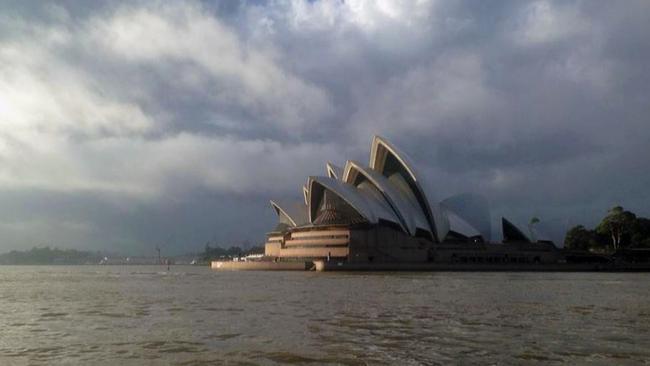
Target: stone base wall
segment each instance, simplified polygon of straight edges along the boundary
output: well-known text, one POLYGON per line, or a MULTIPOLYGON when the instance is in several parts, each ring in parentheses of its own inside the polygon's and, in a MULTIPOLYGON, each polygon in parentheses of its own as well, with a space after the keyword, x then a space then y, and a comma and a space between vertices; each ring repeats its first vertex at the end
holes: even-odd
POLYGON ((531 264, 539 263, 543 264, 556 263, 562 258, 561 253, 550 243, 517 243, 497 244, 475 243, 434 243, 426 239, 411 236, 399 230, 389 226, 376 225, 365 227, 325 227, 296 229, 281 235, 275 234, 269 235, 265 248, 265 256, 286 259, 314 260, 332 258, 352 263, 422 263, 426 262, 464 264, 493 264, 508 263, 531 264))
POLYGON ((407 234, 389 227, 381 226, 376 226, 366 230, 351 230, 350 249, 349 261, 358 263, 367 262, 406 262, 415 263, 428 261, 433 243, 424 239, 413 237, 407 234))
POLYGON ((436 245, 435 255, 435 262, 443 263, 476 264, 492 264, 509 263, 532 264, 536 263, 540 264, 558 263, 563 257, 560 252, 552 244, 544 243, 519 243, 497 244, 487 244, 477 243, 476 245, 468 244, 450 244, 445 243, 436 245))
POLYGON ((214 261, 210 263, 212 269, 218 271, 227 271, 250 270, 279 270, 283 271, 294 270, 299 270, 301 271, 313 269, 313 262, 284 262, 262 261, 234 262, 236 261, 214 261))
POLYGON ((268 242, 266 243, 265 244, 265 256, 274 257, 279 257, 280 255, 281 247, 281 243, 277 242, 268 242))

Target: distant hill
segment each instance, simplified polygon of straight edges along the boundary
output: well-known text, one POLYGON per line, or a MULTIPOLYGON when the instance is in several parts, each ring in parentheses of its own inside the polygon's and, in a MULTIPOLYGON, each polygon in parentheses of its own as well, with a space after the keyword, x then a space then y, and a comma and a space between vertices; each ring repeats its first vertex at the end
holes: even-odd
POLYGON ((62 249, 46 247, 35 247, 27 251, 13 251, 0 255, 0 265, 36 265, 59 264, 80 264, 97 263, 101 260, 102 256, 98 253, 83 251, 72 249, 62 249))

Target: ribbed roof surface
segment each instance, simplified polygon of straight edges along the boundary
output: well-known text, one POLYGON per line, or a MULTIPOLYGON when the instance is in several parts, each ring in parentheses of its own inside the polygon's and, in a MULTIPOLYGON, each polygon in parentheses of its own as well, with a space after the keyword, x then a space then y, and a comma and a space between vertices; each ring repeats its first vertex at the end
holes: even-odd
MULTIPOLYGON (((441 202, 430 202, 425 193, 422 176, 417 173, 414 165, 408 156, 380 136, 374 136, 372 144, 369 167, 354 161, 348 161, 344 170, 329 162, 325 165, 328 176, 309 177, 307 185, 303 187, 304 202, 272 203, 282 221, 289 222, 293 227, 307 224, 320 225, 349 224, 364 222, 375 224, 383 220, 397 224, 409 235, 428 235, 435 240, 442 240, 450 230, 467 237, 482 236, 485 241, 491 240, 491 220, 487 202, 480 196, 469 194, 463 194, 450 197, 441 202), (325 199, 328 194, 332 198, 325 199)), ((524 240, 529 239, 527 235, 505 219, 504 228, 508 239, 524 240)), ((539 232, 539 238, 546 237, 539 232)))
POLYGON ((374 185, 389 205, 390 209, 396 214, 407 232, 414 236, 417 228, 428 230, 429 226, 425 217, 415 202, 411 201, 407 195, 394 184, 389 181, 389 179, 378 172, 367 167, 362 166, 359 162, 353 161, 348 161, 344 170, 343 176, 343 180, 347 183, 355 185, 360 181, 367 181, 374 185))
POLYGON ((322 208, 318 211, 317 216, 312 224, 316 225, 349 225, 361 223, 366 221, 357 211, 342 201, 334 199, 326 199, 325 203, 322 208))

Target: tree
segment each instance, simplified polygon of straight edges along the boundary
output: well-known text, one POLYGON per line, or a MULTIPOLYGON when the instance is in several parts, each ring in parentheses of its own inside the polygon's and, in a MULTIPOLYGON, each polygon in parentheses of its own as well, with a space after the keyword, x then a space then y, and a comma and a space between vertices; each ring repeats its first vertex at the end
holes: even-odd
POLYGON ((642 217, 636 219, 632 232, 631 237, 631 244, 638 247, 650 247, 650 219, 642 217))
POLYGON ((622 206, 616 206, 609 210, 607 215, 596 228, 596 232, 602 235, 609 235, 612 241, 613 249, 618 250, 623 243, 623 239, 625 235, 630 235, 634 226, 636 219, 636 215, 629 211, 625 211, 622 206))
POLYGON ((566 248, 576 250, 588 250, 593 243, 594 239, 594 235, 593 231, 586 229, 583 225, 579 225, 570 229, 566 234, 564 244, 566 248))
POLYGON ((531 240, 534 242, 538 241, 537 240, 536 236, 537 236, 535 231, 534 229, 534 225, 540 222, 540 219, 537 217, 532 217, 529 222, 528 226, 529 232, 531 236, 531 240))

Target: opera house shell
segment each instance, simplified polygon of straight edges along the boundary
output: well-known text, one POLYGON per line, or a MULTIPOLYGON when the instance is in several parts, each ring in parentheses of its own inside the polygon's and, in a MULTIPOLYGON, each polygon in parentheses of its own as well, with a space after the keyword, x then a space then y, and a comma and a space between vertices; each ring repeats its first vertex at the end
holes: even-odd
POLYGON ((490 211, 486 200, 474 194, 462 194, 439 201, 431 201, 425 193, 424 187, 432 187, 426 184, 409 157, 382 137, 374 136, 368 165, 348 160, 343 168, 327 162, 325 176, 311 176, 302 188, 303 200, 288 203, 271 200, 271 205, 277 214, 278 223, 275 229, 266 236, 265 256, 276 261, 294 261, 333 260, 350 263, 374 263, 399 262, 410 263, 433 262, 495 262, 512 261, 541 263, 556 260, 554 244, 547 242, 533 242, 527 234, 508 220, 502 218, 503 242, 492 243, 490 211))

